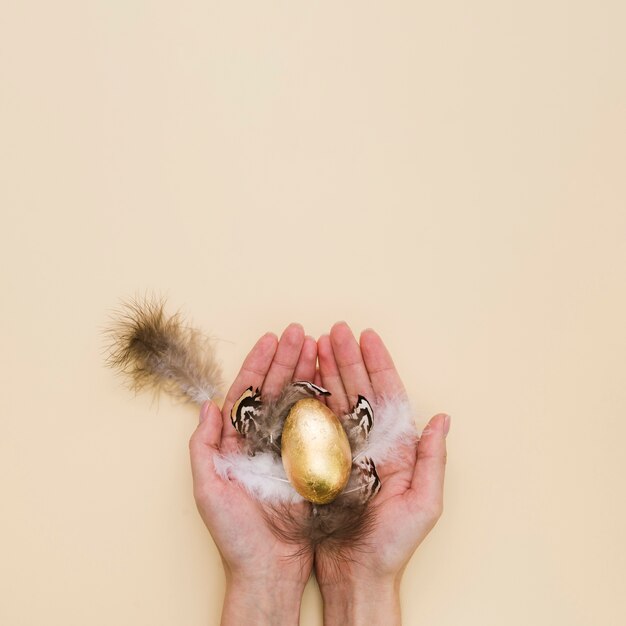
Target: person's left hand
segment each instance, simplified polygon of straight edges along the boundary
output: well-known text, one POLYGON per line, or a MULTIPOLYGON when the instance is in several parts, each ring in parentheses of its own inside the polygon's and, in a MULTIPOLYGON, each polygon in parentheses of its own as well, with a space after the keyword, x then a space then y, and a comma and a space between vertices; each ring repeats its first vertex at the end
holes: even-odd
MULTIPOLYGON (((224 480, 215 473, 213 457, 220 452, 230 452, 239 447, 240 437, 232 425, 230 417, 231 407, 247 387, 260 388, 264 396, 275 396, 285 384, 293 380, 314 380, 318 347, 314 338, 305 336, 301 325, 291 324, 284 332, 279 342, 274 334, 269 333, 260 338, 249 354, 228 393, 221 412, 215 403, 208 402, 201 408, 200 422, 190 441, 190 449, 195 497, 198 509, 220 552, 226 573, 227 587, 221 624, 297 624, 302 593, 312 568, 313 555, 309 545, 300 546, 280 541, 266 524, 263 506, 234 481, 224 480)), ((302 503, 292 508, 292 515, 307 515, 309 505, 302 503)))
MULTIPOLYGON (((380 491, 368 506, 374 507, 374 524, 366 545, 358 548, 346 545, 340 554, 321 547, 315 552, 315 572, 324 603, 324 624, 347 626, 369 623, 400 624, 399 586, 404 569, 414 551, 433 527, 442 513, 444 479, 446 459, 446 438, 451 419, 445 414, 437 414, 430 421, 417 444, 413 441, 398 442, 394 448, 394 456, 376 467, 382 483, 380 491)), ((361 393, 375 405, 383 398, 406 398, 406 391, 387 348, 378 334, 371 329, 363 332, 358 342, 347 324, 339 323, 318 340, 319 370, 316 381, 333 394, 325 400, 336 415, 347 415, 361 393)))

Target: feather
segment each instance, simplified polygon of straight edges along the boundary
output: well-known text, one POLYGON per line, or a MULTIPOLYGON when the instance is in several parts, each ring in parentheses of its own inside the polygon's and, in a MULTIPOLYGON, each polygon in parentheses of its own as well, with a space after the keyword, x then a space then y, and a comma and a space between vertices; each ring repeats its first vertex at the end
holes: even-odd
POLYGON ((334 501, 325 505, 308 505, 304 512, 301 508, 295 510, 286 503, 274 504, 267 507, 265 514, 267 523, 274 534, 281 540, 294 545, 305 545, 315 550, 321 550, 330 557, 337 560, 345 558, 346 550, 366 550, 368 546, 368 538, 375 525, 375 508, 372 503, 365 502, 354 492, 349 494, 345 492, 334 501))
POLYGON ((153 388, 156 392, 163 391, 181 399, 200 404, 216 395, 220 385, 221 372, 210 340, 199 331, 188 326, 180 313, 168 316, 164 312, 164 299, 147 298, 141 299, 137 298, 123 303, 121 311, 117 312, 111 326, 105 331, 110 340, 107 364, 125 374, 132 389, 137 391, 147 387, 153 388))
POLYGON ((353 461, 366 457, 370 458, 377 465, 384 464, 399 443, 415 445, 418 439, 418 431, 415 423, 411 406, 408 399, 404 396, 384 397, 377 403, 372 427, 368 438, 355 454, 353 461))
POLYGON ((217 473, 221 478, 228 480, 234 479, 239 483, 256 499, 271 505, 296 503, 304 501, 287 479, 281 460, 271 453, 259 453, 254 456, 235 452, 228 454, 214 456, 214 466, 217 473))
POLYGON ((235 404, 231 413, 231 419, 235 427, 241 432, 245 431, 245 439, 244 450, 250 455, 265 451, 270 452, 279 458, 281 453, 281 436, 285 420, 290 410, 297 401, 317 395, 329 395, 325 389, 303 381, 298 381, 285 385, 277 398, 270 398, 264 401, 260 398, 258 391, 253 393, 249 387, 235 404), (245 426, 238 427, 239 420, 243 417, 241 407, 250 400, 254 400, 254 416, 248 418, 253 423, 245 426))
POLYGON ((255 391, 252 386, 249 386, 231 408, 231 422, 233 426, 239 434, 245 437, 250 432, 251 426, 255 432, 258 427, 259 420, 262 416, 262 404, 260 391, 257 387, 255 391))

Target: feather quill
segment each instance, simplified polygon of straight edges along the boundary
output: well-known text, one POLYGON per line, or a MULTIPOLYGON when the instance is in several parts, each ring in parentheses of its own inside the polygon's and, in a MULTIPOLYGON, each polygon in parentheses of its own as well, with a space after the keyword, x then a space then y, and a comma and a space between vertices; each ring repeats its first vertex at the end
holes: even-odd
POLYGON ((165 300, 147 297, 143 299, 137 298, 123 303, 121 310, 117 312, 111 326, 105 331, 110 340, 107 364, 125 375, 131 388, 137 391, 146 388, 153 388, 156 392, 163 391, 175 397, 198 404, 214 397, 220 388, 221 373, 212 342, 199 331, 187 325, 181 313, 168 316, 164 310, 165 300))

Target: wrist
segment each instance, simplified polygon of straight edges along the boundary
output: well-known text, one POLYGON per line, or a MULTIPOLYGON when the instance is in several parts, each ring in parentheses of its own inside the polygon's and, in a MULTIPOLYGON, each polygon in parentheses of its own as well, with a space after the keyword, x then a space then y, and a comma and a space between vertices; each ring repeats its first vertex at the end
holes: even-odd
POLYGON ((227 573, 226 588, 221 622, 222 626, 239 626, 243 624, 253 624, 261 626, 289 626, 298 624, 299 620, 301 601, 305 585, 300 581, 286 580, 278 575, 272 575, 261 568, 257 575, 234 575, 227 573))
POLYGON ((367 576, 319 584, 324 608, 324 626, 362 626, 374 624, 384 624, 388 626, 399 626, 401 622, 400 597, 399 592, 401 579, 401 575, 388 577, 367 576))

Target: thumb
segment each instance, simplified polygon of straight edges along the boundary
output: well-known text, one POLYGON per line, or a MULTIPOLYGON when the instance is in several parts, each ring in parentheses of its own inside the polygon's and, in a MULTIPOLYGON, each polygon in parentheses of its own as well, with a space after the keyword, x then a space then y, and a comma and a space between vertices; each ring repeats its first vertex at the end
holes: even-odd
POLYGON ((419 439, 417 450, 417 458, 411 485, 411 495, 417 507, 428 514, 432 519, 433 523, 440 517, 443 507, 443 491, 446 460, 446 437, 450 427, 450 416, 445 414, 437 414, 430 421, 419 439))
POLYGON ((215 477, 213 458, 219 451, 219 446, 221 439, 223 421, 220 410, 214 402, 208 400, 201 407, 199 424, 190 439, 189 443, 192 471, 195 486, 204 485, 215 477))

